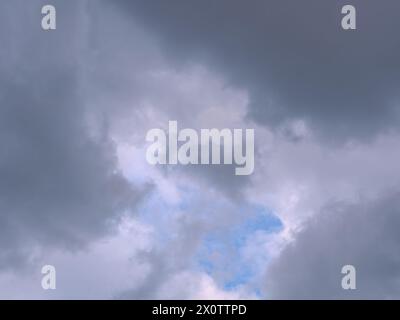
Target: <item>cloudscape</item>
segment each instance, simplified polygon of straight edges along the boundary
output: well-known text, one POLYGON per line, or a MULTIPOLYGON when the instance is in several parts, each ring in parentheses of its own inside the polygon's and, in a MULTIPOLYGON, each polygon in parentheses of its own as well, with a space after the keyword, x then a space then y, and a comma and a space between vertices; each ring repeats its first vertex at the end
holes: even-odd
POLYGON ((0 299, 400 299, 400 60, 400 2, 396 0, 301 0, 114 0, 1 0, 0 13, 0 299), (344 29, 342 8, 350 3, 355 10, 354 28, 344 29), (57 283, 46 289, 43 282, 47 270, 54 271, 57 283))

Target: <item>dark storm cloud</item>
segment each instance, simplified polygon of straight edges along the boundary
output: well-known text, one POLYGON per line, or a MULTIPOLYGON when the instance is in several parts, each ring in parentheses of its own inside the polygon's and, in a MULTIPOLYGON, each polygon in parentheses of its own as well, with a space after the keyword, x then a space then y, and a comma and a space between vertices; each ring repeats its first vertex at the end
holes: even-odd
POLYGON ((97 137, 89 134, 86 118, 88 111, 85 102, 85 85, 81 77, 82 69, 81 60, 85 54, 86 43, 83 36, 85 1, 51 1, 57 6, 58 22, 56 31, 46 32, 41 29, 41 6, 48 3, 41 1, 1 1, 0 9, 0 193, 0 268, 15 265, 30 257, 32 247, 43 245, 76 248, 105 233, 123 211, 133 207, 139 196, 139 192, 131 187, 116 170, 116 161, 113 144, 108 138, 104 128, 97 137))
POLYGON ((268 297, 290 299, 398 299, 400 295, 399 283, 400 279, 400 255, 398 251, 400 241, 399 230, 400 226, 399 193, 388 196, 384 196, 374 201, 356 205, 342 204, 335 204, 327 208, 319 215, 312 219, 306 227, 296 236, 296 240, 285 249, 277 260, 271 265, 267 274, 265 292, 268 297), (353 265, 356 269, 356 290, 343 290, 341 286, 342 277, 341 270, 344 265, 353 265))
POLYGON ((400 27, 400 5, 397 0, 371 1, 354 0, 349 2, 357 8, 357 31, 345 31, 341 29, 341 8, 350 1, 293 0, 256 0, 246 1, 238 0, 200 1, 194 0, 148 1, 144 0, 115 2, 149 27, 163 41, 166 52, 179 62, 190 60, 203 59, 228 76, 232 84, 248 89, 251 95, 252 103, 249 115, 261 123, 276 125, 297 117, 307 120, 314 128, 331 137, 367 137, 377 132, 398 125, 398 89, 400 82, 398 57, 400 53, 400 41, 396 32, 400 27))

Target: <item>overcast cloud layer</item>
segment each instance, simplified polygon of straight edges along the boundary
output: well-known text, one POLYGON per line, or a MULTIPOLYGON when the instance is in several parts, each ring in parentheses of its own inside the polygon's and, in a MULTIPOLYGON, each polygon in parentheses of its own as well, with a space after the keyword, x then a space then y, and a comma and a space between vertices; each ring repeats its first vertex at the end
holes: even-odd
POLYGON ((191 299, 302 298, 309 299, 400 298, 399 211, 400 173, 399 93, 400 75, 399 4, 397 0, 370 1, 351 0, 357 9, 357 30, 345 32, 340 27, 342 1, 303 0, 199 1, 195 0, 149 1, 52 0, 57 10, 57 30, 44 32, 40 26, 42 1, 1 1, 0 7, 0 298, 40 298, 191 299), (169 120, 177 120, 179 128, 254 128, 256 136, 255 172, 249 177, 235 176, 233 166, 150 166, 146 161, 146 132, 153 128, 167 128, 169 120), (57 290, 44 291, 40 286, 42 265, 51 264, 57 268, 57 290), (357 268, 357 291, 341 289, 341 266, 350 264, 357 268))

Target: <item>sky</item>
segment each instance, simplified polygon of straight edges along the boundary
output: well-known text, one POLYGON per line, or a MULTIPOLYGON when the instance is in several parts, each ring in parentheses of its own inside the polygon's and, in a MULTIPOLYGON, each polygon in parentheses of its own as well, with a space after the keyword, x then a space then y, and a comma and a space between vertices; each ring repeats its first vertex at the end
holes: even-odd
POLYGON ((399 95, 400 75, 399 4, 398 0, 303 1, 275 0, 114 0, 2 0, 0 10, 0 299, 400 299, 400 169, 399 95), (168 128, 168 121, 177 121, 179 128, 245 128, 255 129, 255 167, 252 175, 236 176, 233 165, 150 165, 146 160, 146 133, 153 128, 168 128), (341 8, 349 2, 357 9, 357 30, 344 31, 341 27, 341 8), (57 14, 57 30, 45 31, 41 29, 41 7, 52 3, 57 14), (56 290, 43 290, 41 285, 43 265, 54 265, 57 276, 56 290), (353 265, 357 272, 357 290, 342 290, 343 265, 353 265))

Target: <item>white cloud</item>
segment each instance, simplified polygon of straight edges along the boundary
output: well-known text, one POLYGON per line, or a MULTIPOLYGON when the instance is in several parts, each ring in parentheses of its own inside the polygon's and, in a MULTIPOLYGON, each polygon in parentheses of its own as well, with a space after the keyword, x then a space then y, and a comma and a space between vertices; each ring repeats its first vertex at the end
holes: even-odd
POLYGON ((224 300, 247 299, 256 299, 256 295, 253 294, 240 289, 230 291, 221 289, 210 276, 204 273, 189 271, 183 271, 172 276, 165 282, 159 290, 156 297, 158 299, 180 299, 203 300, 224 300))

